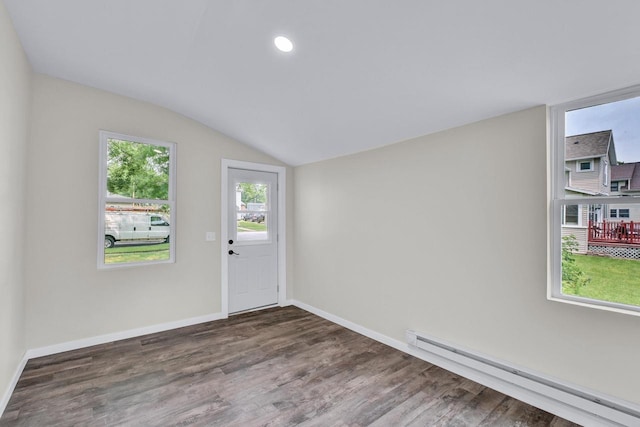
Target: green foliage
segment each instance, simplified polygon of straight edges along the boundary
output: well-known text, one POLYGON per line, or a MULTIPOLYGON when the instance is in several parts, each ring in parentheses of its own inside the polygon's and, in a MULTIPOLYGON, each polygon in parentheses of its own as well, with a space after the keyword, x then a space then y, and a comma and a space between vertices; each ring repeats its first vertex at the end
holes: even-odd
POLYGON ((162 243, 154 245, 130 246, 122 246, 110 248, 105 248, 105 264, 113 264, 152 261, 158 261, 167 260, 170 258, 169 243, 162 243))
POLYGON ((584 255, 575 255, 575 263, 587 276, 591 278, 589 285, 580 290, 579 295, 594 299, 640 306, 640 260, 628 259, 612 258, 604 256, 584 255))
POLYGON ((138 199, 152 199, 167 200, 169 183, 169 149, 166 147, 128 141, 110 139, 108 143, 108 164, 107 189, 110 193, 138 199))
POLYGON ((238 185, 241 192, 241 201, 246 204, 249 203, 266 203, 267 199, 267 185, 263 184, 258 184, 241 182, 238 185))
POLYGON ((566 293, 575 295, 579 293, 580 289, 587 285, 591 279, 584 274, 575 261, 575 255, 574 255, 578 248, 578 243, 574 235, 571 235, 562 237, 562 282, 563 292, 566 293))
POLYGON ((265 223, 261 223, 245 221, 241 220, 242 221, 238 221, 237 229, 239 233, 243 232, 252 231, 267 231, 267 226, 265 223))

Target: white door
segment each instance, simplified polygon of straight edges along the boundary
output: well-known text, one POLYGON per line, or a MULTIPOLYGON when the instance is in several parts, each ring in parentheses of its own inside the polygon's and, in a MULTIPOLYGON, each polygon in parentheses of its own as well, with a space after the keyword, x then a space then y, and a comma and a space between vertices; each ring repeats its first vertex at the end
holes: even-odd
POLYGON ((277 174, 273 173, 230 168, 228 178, 228 262, 229 313, 233 313, 278 303, 277 216, 278 197, 277 186, 277 174))

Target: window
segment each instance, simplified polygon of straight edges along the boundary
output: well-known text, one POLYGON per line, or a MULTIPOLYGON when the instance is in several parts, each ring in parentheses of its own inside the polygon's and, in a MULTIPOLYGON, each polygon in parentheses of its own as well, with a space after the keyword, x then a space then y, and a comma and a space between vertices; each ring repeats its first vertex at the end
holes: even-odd
POLYGON ((271 236, 272 232, 269 231, 270 202, 272 191, 269 183, 262 183, 242 181, 236 182, 236 213, 237 217, 236 228, 236 239, 239 241, 271 241, 271 236))
POLYGON ((630 209, 622 208, 624 209, 611 209, 610 212, 610 218, 630 218, 630 209))
POLYGON ((577 166, 576 170, 579 172, 586 172, 593 171, 593 160, 588 160, 584 161, 577 161, 577 166))
POLYGON ((553 300, 636 315, 640 315, 640 267, 640 188, 629 187, 625 189, 627 196, 609 195, 622 190, 624 180, 611 181, 608 189, 609 180, 633 174, 634 168, 640 167, 640 132, 633 122, 640 114, 640 86, 607 94, 583 99, 551 107, 551 154, 550 249, 550 278, 547 295, 553 300), (596 170, 595 159, 598 159, 598 177, 582 173, 596 170))
POLYGON ((100 131, 100 161, 98 239, 98 268, 174 262, 175 258, 175 154, 176 148, 174 143, 165 142, 100 131))
POLYGON ((580 207, 577 205, 567 205, 563 207, 564 211, 563 224, 566 225, 579 225, 580 221, 580 207))

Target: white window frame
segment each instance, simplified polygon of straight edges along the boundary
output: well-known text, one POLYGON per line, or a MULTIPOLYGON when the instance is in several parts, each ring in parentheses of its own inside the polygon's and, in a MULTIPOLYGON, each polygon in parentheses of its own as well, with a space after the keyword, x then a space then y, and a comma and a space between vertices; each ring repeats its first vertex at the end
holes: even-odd
POLYGON ((594 170, 594 159, 583 159, 581 160, 576 160, 576 172, 578 173, 593 172, 594 170), (581 163, 587 163, 588 160, 589 164, 590 164, 589 169, 581 169, 580 166, 581 163))
MULTIPOLYGON (((594 197, 574 195, 566 196, 565 190, 565 114, 569 111, 610 103, 640 96, 640 85, 549 107, 550 117, 549 159, 550 165, 548 227, 549 231, 548 272, 547 298, 550 300, 593 308, 640 316, 640 307, 570 295, 562 294, 561 247, 563 206, 571 204, 587 205, 596 204, 640 204, 640 196, 610 196, 594 197)), ((579 162, 576 162, 576 170, 579 171, 579 162)))
POLYGON ((176 231, 176 166, 177 162, 176 155, 176 143, 162 141, 101 130, 99 134, 99 168, 98 211, 98 228, 97 263, 99 269, 125 268, 145 265, 175 263, 176 231), (105 222, 105 204, 110 203, 147 203, 168 205, 171 212, 169 250, 169 259, 165 260, 110 264, 105 264, 104 260, 105 222), (107 167, 108 139, 116 139, 158 146, 163 146, 169 148, 169 187, 167 200, 147 199, 127 199, 120 197, 107 196, 107 167))
POLYGON ((619 192, 620 190, 620 181, 613 181, 611 182, 610 191, 613 192, 619 192), (614 183, 615 185, 615 190, 614 187, 614 183))
POLYGON ((582 205, 578 205, 577 222, 578 223, 568 223, 566 220, 566 206, 568 205, 563 205, 562 208, 562 226, 565 227, 571 228, 572 227, 582 227, 583 225, 582 223, 583 209, 582 205))

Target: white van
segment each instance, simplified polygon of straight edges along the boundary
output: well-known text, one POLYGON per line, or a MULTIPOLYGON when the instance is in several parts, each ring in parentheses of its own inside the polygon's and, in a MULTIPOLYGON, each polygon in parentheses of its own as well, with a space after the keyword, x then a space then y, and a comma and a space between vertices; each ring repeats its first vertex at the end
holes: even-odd
POLYGON ((170 224, 164 217, 158 214, 123 212, 105 212, 105 248, 112 248, 118 240, 123 242, 146 241, 162 241, 169 242, 170 238, 170 224))

